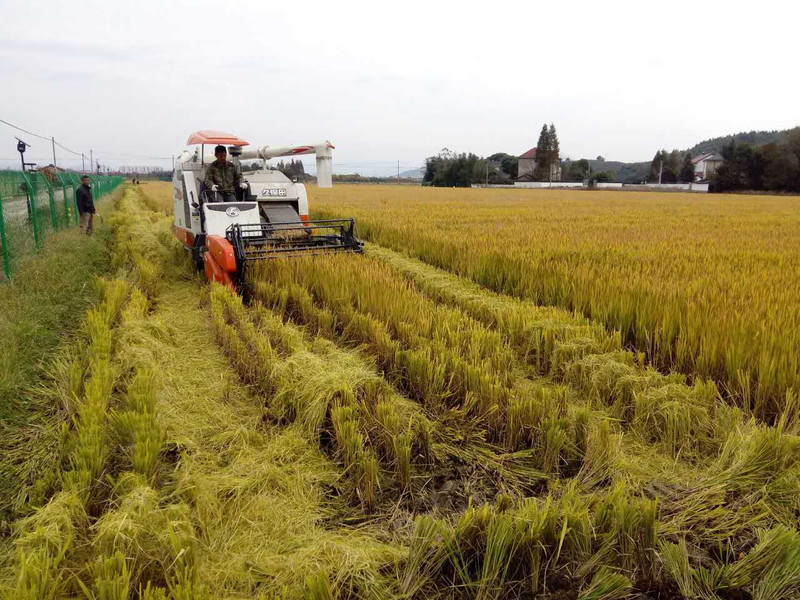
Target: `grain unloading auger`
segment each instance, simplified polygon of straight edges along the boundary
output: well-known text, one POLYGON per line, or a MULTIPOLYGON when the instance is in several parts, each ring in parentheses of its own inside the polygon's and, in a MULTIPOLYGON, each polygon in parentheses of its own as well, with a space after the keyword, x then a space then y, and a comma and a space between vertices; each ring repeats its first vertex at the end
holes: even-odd
POLYGON ((193 151, 184 150, 178 158, 173 176, 174 224, 175 235, 191 252, 198 269, 204 269, 208 279, 229 285, 241 284, 248 263, 283 256, 294 256, 335 252, 363 252, 363 244, 358 238, 354 219, 325 220, 309 221, 306 186, 291 180, 279 171, 266 168, 266 161, 271 158, 309 154, 316 154, 317 178, 319 187, 332 187, 331 159, 334 146, 329 142, 292 146, 264 146, 251 150, 242 150, 250 144, 234 135, 218 131, 202 130, 191 135, 186 144, 196 146, 193 151), (255 159, 265 161, 262 169, 241 173, 245 187, 235 190, 236 197, 220 201, 221 195, 204 187, 207 166, 215 159, 206 156, 205 145, 222 145, 227 147, 229 156, 237 169, 241 169, 240 160, 255 159))

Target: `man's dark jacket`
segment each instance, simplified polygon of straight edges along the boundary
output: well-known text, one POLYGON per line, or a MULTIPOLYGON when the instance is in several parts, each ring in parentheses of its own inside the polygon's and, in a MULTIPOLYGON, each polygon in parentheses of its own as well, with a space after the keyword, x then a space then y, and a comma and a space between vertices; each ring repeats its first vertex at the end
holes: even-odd
POLYGON ((94 213, 95 209, 92 197, 92 193, 90 187, 82 184, 77 190, 77 204, 79 213, 83 214, 86 213, 94 213))

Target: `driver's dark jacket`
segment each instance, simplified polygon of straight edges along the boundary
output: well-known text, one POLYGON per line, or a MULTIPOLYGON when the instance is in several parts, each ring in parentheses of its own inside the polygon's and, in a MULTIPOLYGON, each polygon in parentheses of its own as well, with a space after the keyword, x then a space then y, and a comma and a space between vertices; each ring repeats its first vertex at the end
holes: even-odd
POLYGON ((219 191, 229 193, 234 192, 238 187, 241 180, 241 175, 237 167, 232 163, 227 161, 223 162, 216 160, 208 166, 204 182, 206 188, 210 190, 212 185, 218 186, 219 191))

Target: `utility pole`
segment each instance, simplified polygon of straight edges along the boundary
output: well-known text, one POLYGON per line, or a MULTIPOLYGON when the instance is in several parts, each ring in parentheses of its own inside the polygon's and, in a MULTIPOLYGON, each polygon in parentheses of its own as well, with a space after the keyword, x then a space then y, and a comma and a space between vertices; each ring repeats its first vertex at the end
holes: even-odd
POLYGON ((85 174, 85 156, 82 152, 81 154, 82 162, 82 174, 85 174))
POLYGON ((51 136, 52 149, 53 153, 53 165, 56 169, 57 171, 56 153, 55 148, 55 144, 54 137, 51 136))
POLYGON ((660 186, 662 182, 663 164, 663 160, 660 160, 659 165, 659 180, 658 182, 660 186))
POLYGON ((93 152, 94 151, 90 149, 90 169, 93 174, 94 171, 93 152))

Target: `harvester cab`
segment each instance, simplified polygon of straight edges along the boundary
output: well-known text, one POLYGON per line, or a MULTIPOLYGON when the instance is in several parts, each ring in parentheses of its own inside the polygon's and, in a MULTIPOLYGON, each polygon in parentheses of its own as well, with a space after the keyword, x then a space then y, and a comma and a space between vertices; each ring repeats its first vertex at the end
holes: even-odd
POLYGON ((311 154, 316 154, 317 178, 319 187, 332 187, 331 162, 333 145, 329 142, 295 146, 262 146, 250 151, 244 149, 250 143, 234 135, 218 131, 202 130, 191 135, 186 143, 194 150, 184 150, 178 157, 173 175, 174 227, 175 235, 191 253, 198 269, 203 269, 210 280, 229 285, 241 285, 247 265, 252 261, 285 256, 334 252, 363 252, 363 244, 357 237, 355 219, 321 220, 309 221, 307 192, 304 185, 291 180, 280 171, 267 168, 266 163, 270 158, 311 154), (235 190, 235 201, 205 186, 206 171, 214 159, 206 153, 206 145, 227 147, 231 160, 240 172, 245 186, 235 190), (262 168, 242 173, 240 160, 262 160, 262 168))

